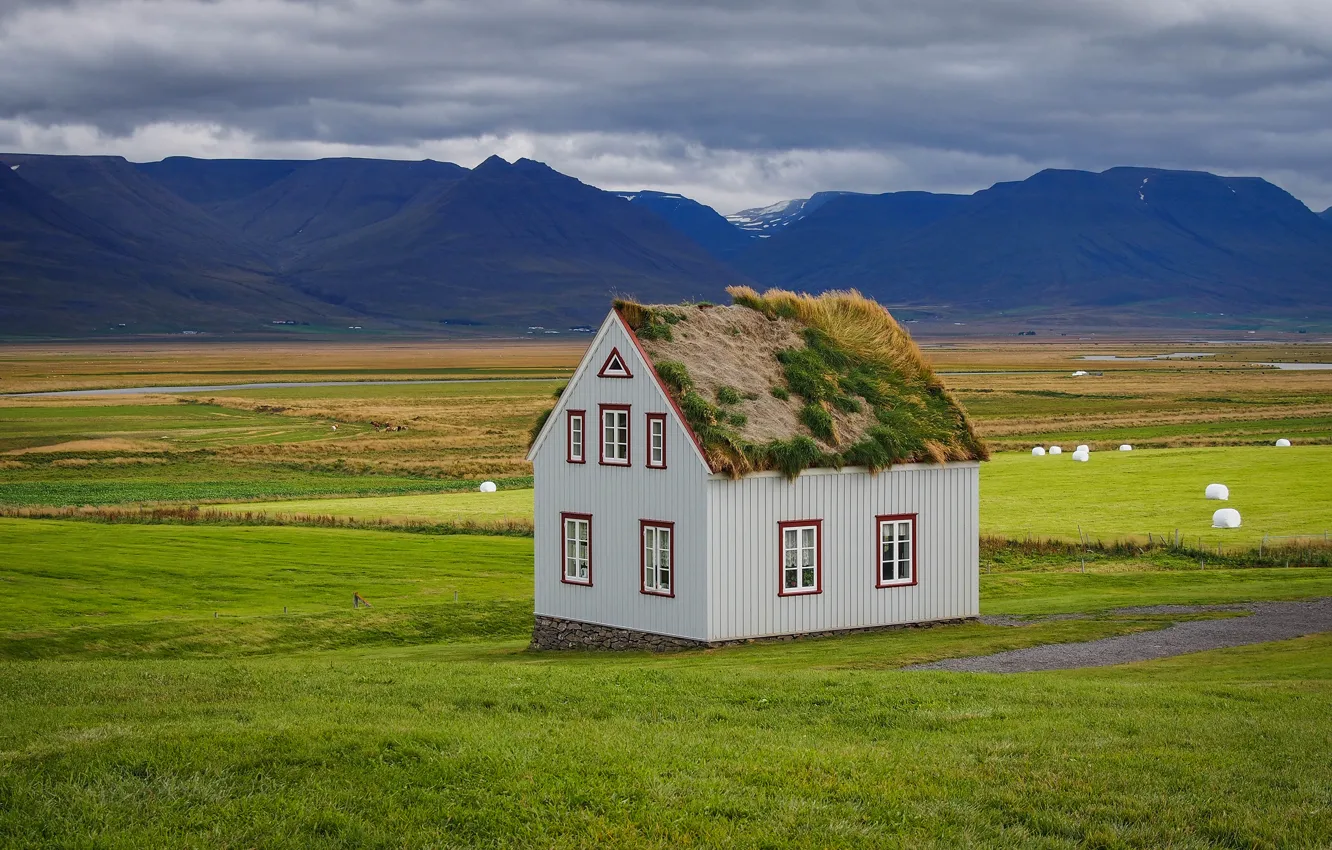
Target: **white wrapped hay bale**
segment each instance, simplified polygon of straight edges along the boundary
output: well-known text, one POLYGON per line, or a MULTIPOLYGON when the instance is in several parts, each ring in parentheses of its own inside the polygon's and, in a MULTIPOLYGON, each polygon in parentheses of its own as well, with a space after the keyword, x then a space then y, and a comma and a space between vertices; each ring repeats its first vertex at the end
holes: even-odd
POLYGON ((1089 446, 1085 444, 1081 444, 1076 447, 1075 452, 1089 453, 1090 451, 1089 446))
POLYGON ((1046 452, 1045 448, 1040 446, 1036 446, 1031 451, 1032 456, 1045 456, 1046 452))
POLYGON ((1208 485, 1205 490, 1205 498, 1209 500, 1228 500, 1229 496, 1229 491, 1227 485, 1216 483, 1208 485))
POLYGON ((1089 459, 1089 452, 1082 450, 1077 450, 1072 455, 1072 460, 1079 462, 1087 462, 1089 459))
POLYGON ((1053 455, 1057 455, 1062 454, 1062 448, 1059 446, 1052 446, 1049 450, 1049 454, 1053 455))
POLYGON ((1075 377, 1087 376, 1088 372, 1084 370, 1077 370, 1072 373, 1072 376, 1075 377))
POLYGON ((1216 511, 1213 516, 1213 522, 1212 527, 1217 528, 1239 528, 1241 525, 1241 518, 1240 514, 1236 509, 1230 508, 1224 508, 1216 511))
POLYGON ((1133 447, 1128 444, 1124 444, 1119 447, 1119 451, 1124 452, 1132 451, 1133 447))
POLYGON ((492 481, 483 481, 478 490, 483 493, 493 493, 497 491, 497 485, 492 481))
POLYGON ((1291 443, 1288 439, 1284 438, 1280 438, 1275 442, 1275 446, 1280 447, 1290 447, 1291 443))

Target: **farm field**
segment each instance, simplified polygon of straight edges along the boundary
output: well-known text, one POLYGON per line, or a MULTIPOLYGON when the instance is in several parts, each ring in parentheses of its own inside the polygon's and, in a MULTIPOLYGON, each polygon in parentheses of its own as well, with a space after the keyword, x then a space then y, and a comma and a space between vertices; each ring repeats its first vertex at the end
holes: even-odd
MULTIPOLYGON (((0 843, 16 846, 644 846, 1115 846, 1315 846, 1332 841, 1329 821, 1320 814, 1330 794, 1326 718, 1332 710, 1332 637, 1320 636, 1112 668, 1006 676, 901 671, 910 662, 1160 628, 1185 615, 1100 614, 1013 627, 973 624, 668 655, 527 652, 530 540, 336 530, 128 526, 37 520, 0 520, 4 586, 23 606, 6 622, 0 666, 0 843), (377 607, 353 611, 347 597, 358 587, 377 607)), ((1119 605, 1332 595, 1329 570, 1123 571, 1109 567, 1093 573, 1031 571, 982 575, 983 609, 991 613, 1097 612, 1119 605)))
POLYGON ((167 518, 0 519, 0 846, 395 846, 584 847, 1329 846, 1332 637, 1325 635, 1110 668, 1003 676, 901 670, 910 663, 1163 628, 1177 620, 1233 613, 1127 613, 1121 607, 1332 597, 1332 569, 1253 567, 1244 552, 1266 534, 1318 533, 1332 521, 1332 372, 1281 372, 1255 364, 1288 360, 1332 362, 1330 345, 1194 346, 1206 360, 1078 361, 1083 354, 1141 355, 1189 350, 1177 343, 1074 341, 1056 343, 956 342, 927 352, 998 453, 982 469, 982 530, 996 537, 1122 538, 1181 531, 1186 543, 1228 551, 1203 569, 1185 552, 1091 550, 1085 568, 1067 549, 990 541, 983 550, 982 612, 1037 618, 1019 627, 979 623, 667 655, 530 652, 532 539, 443 533, 411 523, 522 521, 532 513, 526 431, 578 360, 579 345, 273 344, 10 346, 0 349, 0 392, 300 380, 486 379, 479 383, 232 389, 185 395, 0 398, 0 511, 83 506, 168 506, 167 518), (191 505, 244 513, 325 515, 402 522, 402 531, 192 521, 191 505), (1028 455, 1031 444, 1092 444, 1091 463, 1028 455), (1210 513, 1222 504, 1242 511, 1243 529, 1212 531, 1210 513), (1201 488, 1215 480, 1232 487, 1229 503, 1203 501, 1201 488), (483 477, 502 485, 495 495, 474 492, 483 477), (375 607, 352 609, 353 592, 375 607))

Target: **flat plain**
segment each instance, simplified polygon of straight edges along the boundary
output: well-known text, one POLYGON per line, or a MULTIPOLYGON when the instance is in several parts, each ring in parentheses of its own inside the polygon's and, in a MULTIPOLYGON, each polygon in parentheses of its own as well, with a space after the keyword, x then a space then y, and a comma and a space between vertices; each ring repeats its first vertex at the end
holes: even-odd
POLYGON ((1073 340, 1037 343, 956 341, 927 352, 998 452, 983 468, 982 612, 1028 618, 1015 626, 972 624, 664 655, 530 652, 531 538, 438 533, 411 524, 530 517, 526 430, 577 361, 577 346, 381 344, 23 346, 0 349, 0 391, 306 380, 486 379, 475 383, 230 390, 184 395, 0 398, 0 511, 74 510, 71 519, 0 518, 0 718, 0 845, 18 847, 783 846, 1267 847, 1331 845, 1332 639, 1324 635, 1109 668, 1003 676, 901 670, 911 663, 1162 628, 1182 618, 1232 616, 1231 612, 1146 614, 1119 608, 1332 596, 1332 568, 1262 566, 1251 549, 1266 534, 1316 534, 1332 522, 1332 493, 1321 472, 1332 458, 1332 372, 1272 370, 1259 362, 1332 360, 1329 345, 1197 345, 1073 340), (334 515, 401 522, 380 530, 208 520, 196 504, 224 513, 334 515), (1029 456, 1031 444, 1093 445, 1091 462, 1029 456), (1214 355, 1197 360, 1080 361, 1082 354, 1154 355, 1188 350, 1214 355), (1219 537, 1207 520, 1219 503, 1241 509, 1246 525, 1219 537), (1131 544, 1087 551, 1035 539, 1076 540, 1083 533, 1131 544), (1232 486, 1230 503, 1205 502, 1200 489, 1216 477, 1232 486), (1146 545, 1181 527, 1189 551, 1146 545), (1194 554, 1219 542, 1227 552, 1200 566, 1194 554), (483 476, 500 482, 500 494, 474 493, 483 476), (168 508, 158 516, 126 517, 145 504, 168 508), (375 607, 352 608, 353 592, 375 607))

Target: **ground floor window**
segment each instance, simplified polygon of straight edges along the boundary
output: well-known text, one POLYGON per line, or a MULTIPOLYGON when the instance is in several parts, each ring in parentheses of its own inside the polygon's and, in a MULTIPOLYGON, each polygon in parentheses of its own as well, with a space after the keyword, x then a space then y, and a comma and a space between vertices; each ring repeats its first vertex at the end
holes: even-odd
POLYGON ((876 518, 878 537, 877 586, 881 587, 916 584, 916 514, 881 516, 876 518))
POLYGON ((789 595, 821 592, 821 520, 805 520, 779 523, 781 554, 781 582, 779 588, 780 595, 789 595))
POLYGON ((591 515, 564 513, 562 517, 562 540, 563 566, 562 581, 570 583, 591 585, 591 540, 590 533, 591 515))
POLYGON ((642 591, 646 593, 673 596, 673 546, 674 542, 673 523, 642 520, 641 525, 642 549, 642 591))

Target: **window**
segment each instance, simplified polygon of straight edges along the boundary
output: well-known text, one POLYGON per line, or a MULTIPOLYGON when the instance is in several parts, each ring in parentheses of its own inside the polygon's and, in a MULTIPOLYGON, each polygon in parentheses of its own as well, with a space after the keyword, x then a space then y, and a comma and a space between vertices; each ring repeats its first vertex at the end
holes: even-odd
POLYGON ((916 531, 917 515, 912 514, 876 516, 878 544, 876 583, 878 587, 913 585, 917 583, 916 566, 916 531))
POLYGON ((601 464, 629 466, 630 462, 629 445, 629 425, 630 407, 626 405, 602 405, 600 409, 602 422, 601 435, 601 464))
POLYGON ((821 592, 821 520, 802 520, 779 523, 779 530, 781 553, 781 576, 778 595, 795 595, 821 592))
POLYGON ((562 582, 591 585, 591 543, 590 532, 591 516, 586 514, 562 513, 562 559, 563 563, 562 582))
POLYGON ((647 423, 647 466, 653 468, 666 468, 665 426, 667 415, 658 413, 650 413, 646 415, 647 423))
POLYGON ((572 463, 585 463, 585 410, 569 410, 567 420, 567 462, 572 463))
POLYGON ((674 596, 673 587, 673 523, 644 520, 640 521, 642 544, 642 592, 655 595, 674 596))
POLYGON ((611 353, 606 360, 598 373, 598 377, 609 378, 633 378, 622 356, 617 349, 613 348, 611 353))

